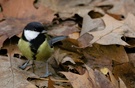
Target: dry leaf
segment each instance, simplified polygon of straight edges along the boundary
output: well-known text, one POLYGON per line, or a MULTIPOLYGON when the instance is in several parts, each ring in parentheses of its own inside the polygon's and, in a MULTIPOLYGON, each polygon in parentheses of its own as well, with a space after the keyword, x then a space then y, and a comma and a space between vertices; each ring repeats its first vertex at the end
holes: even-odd
POLYGON ((111 71, 107 68, 101 68, 100 71, 105 75, 107 75, 109 72, 109 77, 111 81, 115 87, 115 88, 127 88, 125 84, 121 78, 120 77, 117 81, 111 71), (119 79, 119 83, 118 81, 119 79), (120 87, 119 86, 120 84, 120 87))
POLYGON ((135 5, 134 0, 127 0, 129 1, 125 0, 107 0, 105 1, 104 1, 100 3, 97 4, 99 5, 103 5, 101 6, 106 5, 114 5, 112 6, 114 7, 107 11, 110 13, 117 14, 124 15, 124 16, 128 14, 129 12, 135 14, 135 9, 134 11, 135 5), (125 9, 125 7, 126 7, 126 8, 125 9))
POLYGON ((69 80, 73 87, 74 88, 93 88, 93 84, 90 82, 88 73, 86 70, 85 74, 81 75, 76 74, 69 72, 60 72, 65 75, 68 80, 69 80))
POLYGON ((20 18, 20 20, 23 19, 21 20, 26 20, 30 19, 31 21, 34 20, 32 21, 42 20, 51 22, 54 17, 53 15, 54 15, 53 11, 52 11, 48 8, 41 5, 38 7, 38 9, 35 8, 33 4, 34 2, 34 0, 25 1, 21 0, 17 1, 16 0, 8 1, 3 0, 0 2, 3 9, 3 12, 2 12, 5 18, 11 18, 9 17, 14 18, 20 18), (15 3, 12 3, 13 2, 15 3), (19 8, 16 8, 17 7, 19 8))
POLYGON ((66 57, 65 56, 61 62, 62 63, 64 63, 68 61, 72 63, 72 64, 76 64, 71 57, 67 56, 66 57))
POLYGON ((60 35, 69 36, 67 35, 71 34, 75 32, 78 32, 79 31, 76 25, 71 25, 73 26, 69 25, 63 25, 65 26, 61 25, 57 25, 56 27, 54 26, 49 32, 48 30, 48 34, 52 35, 53 36, 62 36, 60 35))
POLYGON ((119 78, 120 88, 127 88, 125 84, 121 78, 119 78))
POLYGON ((77 45, 81 48, 84 48, 89 46, 89 42, 93 39, 93 36, 88 33, 83 34, 80 38, 79 36, 78 42, 79 44, 77 45))
POLYGON ((69 34, 69 38, 77 40, 79 37, 79 33, 78 32, 74 32, 76 33, 69 34))
POLYGON ((49 7, 56 11, 57 12, 59 12, 60 17, 63 18, 64 17, 69 18, 73 16, 75 15, 73 14, 77 14, 76 13, 82 16, 86 14, 90 11, 89 7, 91 7, 92 4, 90 3, 91 5, 90 6, 88 5, 87 4, 89 4, 90 1, 91 3, 91 0, 87 0, 81 1, 82 0, 72 1, 68 1, 68 3, 67 5, 67 1, 59 0, 51 0, 53 1, 47 0, 41 0, 40 4, 41 3, 44 4, 44 5, 49 7), (83 4, 84 4, 84 6, 84 7, 78 5, 83 4), (86 4, 86 6, 85 5, 86 4))
POLYGON ((1 48, 4 41, 5 40, 8 38, 10 38, 14 36, 15 35, 19 34, 23 29, 26 24, 33 21, 37 21, 46 23, 50 23, 54 17, 54 12, 50 9, 46 7, 41 6, 41 5, 36 9, 33 4, 34 0, 25 1, 21 0, 17 1, 14 0, 10 1, 1 0, 0 4, 1 4, 3 11, 1 12, 3 15, 5 20, 0 23, 0 32, 1 30, 0 34, 1 38, 0 39, 1 40, 0 44, 0 48, 1 48), (12 3, 13 2, 15 3, 12 3))
MULTIPOLYGON (((103 74, 103 69, 104 69, 108 72, 107 73, 109 73, 109 76, 110 80, 115 87, 115 88, 119 88, 118 80, 116 80, 114 76, 108 68, 100 68, 102 69, 100 69, 103 74)), ((104 74, 106 75, 108 74, 104 74)))
POLYGON ((70 82, 74 88, 116 88, 114 84, 113 86, 113 83, 108 80, 102 73, 97 70, 93 71, 92 69, 87 66, 86 65, 87 71, 82 75, 80 75, 69 72, 60 72, 66 76, 66 77, 70 82))
POLYGON ((130 61, 133 65, 135 68, 135 53, 129 53, 128 56, 130 61))
POLYGON ((134 30, 133 26, 134 28, 134 23, 130 22, 134 19, 135 19, 135 18, 132 14, 128 14, 127 18, 123 21, 118 21, 111 17, 107 15, 106 15, 102 18, 105 23, 106 26, 104 30, 100 31, 93 32, 89 32, 89 34, 93 35, 93 37, 94 37, 92 41, 90 41, 90 44, 97 43, 104 45, 117 44, 127 46, 125 45, 130 45, 128 44, 120 38, 123 36, 128 37, 133 37, 134 39, 135 35, 134 30))
POLYGON ((93 70, 94 69, 92 69, 86 65, 85 66, 88 71, 89 75, 90 78, 89 78, 91 81, 93 85, 93 88, 100 88, 99 84, 96 80, 95 74, 93 70))
POLYGON ((133 88, 135 84, 134 80, 135 78, 134 73, 135 75, 135 71, 133 65, 132 65, 129 63, 118 64, 120 63, 117 64, 117 62, 115 66, 114 64, 113 71, 113 75, 114 73, 115 77, 119 77, 123 80, 127 87, 128 88, 133 88))
POLYGON ((112 62, 112 60, 122 63, 126 62, 130 62, 129 61, 128 57, 125 51, 123 46, 119 46, 119 47, 114 45, 106 46, 95 44, 94 43, 93 47, 84 49, 83 51, 84 55, 91 55, 89 56, 94 57, 94 60, 90 59, 89 57, 86 59, 90 60, 86 63, 89 64, 87 63, 91 63, 91 65, 95 65, 93 64, 98 65, 99 63, 99 67, 106 66, 111 66, 111 63, 113 63, 109 61, 111 60, 112 62))
POLYGON ((68 39, 69 37, 68 41, 72 43, 77 46, 78 46, 78 41, 77 40, 79 37, 79 33, 78 32, 74 32, 76 33, 69 34, 68 39))
POLYGON ((100 18, 94 19, 92 19, 89 15, 85 15, 83 18, 83 23, 81 32, 80 36, 81 36, 86 33, 90 31, 92 31, 103 30, 105 26, 103 22, 100 18))
POLYGON ((55 88, 54 85, 55 84, 53 80, 52 81, 50 77, 49 76, 48 87, 49 88, 55 88))
POLYGON ((59 49, 55 51, 54 56, 56 61, 58 65, 62 62, 63 58, 68 54, 64 53, 60 53, 60 49, 59 49))
POLYGON ((111 81, 103 75, 100 71, 96 70, 94 72, 96 78, 96 82, 98 82, 100 86, 100 88, 117 88, 111 83, 113 82, 109 82, 111 81))
POLYGON ((54 85, 55 88, 65 88, 65 87, 54 85))
POLYGON ((1 55, 0 59, 1 57, 0 62, 1 62, 0 65, 0 71, 1 69, 0 74, 1 74, 0 77, 1 82, 0 85, 1 88, 35 88, 37 87, 33 84, 27 81, 28 76, 29 77, 33 77, 36 76, 32 73, 28 72, 26 72, 18 68, 18 65, 23 63, 24 62, 16 58, 2 57, 1 55))

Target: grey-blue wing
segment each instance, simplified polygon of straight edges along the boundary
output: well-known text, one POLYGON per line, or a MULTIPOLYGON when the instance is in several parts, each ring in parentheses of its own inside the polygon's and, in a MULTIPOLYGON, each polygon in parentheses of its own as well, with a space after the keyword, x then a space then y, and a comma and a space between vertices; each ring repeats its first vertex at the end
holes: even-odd
POLYGON ((50 46, 53 47, 54 44, 67 38, 69 37, 67 36, 56 36, 58 37, 54 37, 48 41, 50 46))

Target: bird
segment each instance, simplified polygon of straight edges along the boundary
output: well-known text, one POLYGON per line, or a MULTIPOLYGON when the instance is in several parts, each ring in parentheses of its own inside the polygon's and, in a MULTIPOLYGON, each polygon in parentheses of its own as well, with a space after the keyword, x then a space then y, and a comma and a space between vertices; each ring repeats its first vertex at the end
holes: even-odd
POLYGON ((33 60, 44 61, 46 62, 46 72, 44 76, 41 77, 48 77, 48 76, 52 74, 50 72, 49 74, 48 67, 48 61, 47 61, 50 56, 51 58, 51 56, 54 51, 54 47, 53 49, 54 44, 67 38, 67 36, 58 36, 51 38, 47 33, 47 31, 42 23, 38 22, 31 22, 29 23, 24 27, 22 35, 18 42, 18 47, 24 57, 25 56, 28 60, 21 66, 20 67, 21 69, 25 69, 27 67, 30 60, 35 61, 33 60))

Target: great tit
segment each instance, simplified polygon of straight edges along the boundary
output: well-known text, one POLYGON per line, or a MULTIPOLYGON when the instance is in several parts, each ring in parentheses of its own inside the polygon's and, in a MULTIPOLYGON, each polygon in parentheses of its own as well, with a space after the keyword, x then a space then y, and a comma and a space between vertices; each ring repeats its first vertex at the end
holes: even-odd
MULTIPOLYGON (((19 41, 18 44, 18 46, 22 54, 28 59, 29 59, 24 65, 20 66, 20 68, 25 69, 27 66, 29 62, 29 60, 36 60, 45 61, 47 62, 47 60, 52 54, 54 50, 53 47, 53 45, 57 42, 58 42, 67 38, 67 36, 60 36, 52 38, 50 38, 47 34, 47 32, 42 24, 38 22, 31 22, 29 23, 25 26, 23 31, 22 36, 19 41)), ((46 64, 46 72, 44 76, 42 77, 46 77, 50 75, 50 73, 48 71, 48 63, 47 63, 46 64)))

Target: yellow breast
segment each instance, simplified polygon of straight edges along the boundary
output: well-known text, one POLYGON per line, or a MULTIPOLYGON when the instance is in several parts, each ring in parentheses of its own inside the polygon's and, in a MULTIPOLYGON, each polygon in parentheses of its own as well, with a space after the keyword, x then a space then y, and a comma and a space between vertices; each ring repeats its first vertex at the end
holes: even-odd
MULTIPOLYGON (((36 58, 36 60, 40 60, 45 61, 52 55, 53 49, 54 48, 51 48, 47 41, 44 41, 39 47, 35 56, 36 58)), ((33 56, 34 54, 31 50, 29 46, 30 46, 30 43, 25 41, 22 39, 20 39, 18 43, 18 46, 23 55, 28 59, 29 59, 33 60, 33 56)))

